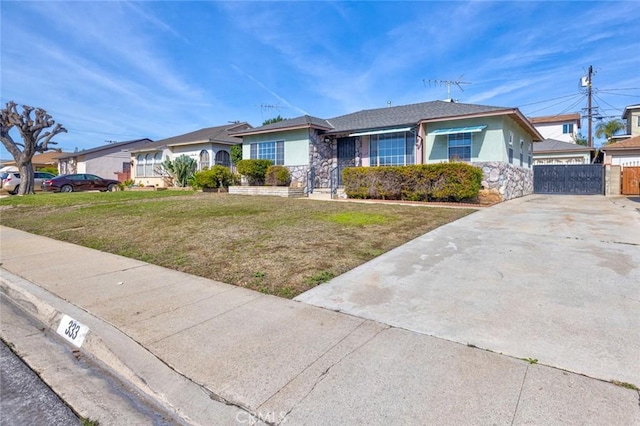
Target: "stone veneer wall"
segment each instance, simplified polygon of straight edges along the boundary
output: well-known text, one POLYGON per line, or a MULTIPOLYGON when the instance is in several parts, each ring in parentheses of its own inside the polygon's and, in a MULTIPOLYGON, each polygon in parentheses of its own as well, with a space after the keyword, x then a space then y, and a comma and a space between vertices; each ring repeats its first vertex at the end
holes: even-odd
POLYGON ((483 174, 482 187, 486 189, 498 191, 504 201, 528 195, 533 193, 533 169, 515 166, 511 164, 503 162, 477 162, 472 164, 483 169, 483 174))
POLYGON ((332 138, 330 143, 326 143, 323 136, 318 134, 317 130, 310 130, 309 139, 309 166, 315 168, 315 181, 313 187, 318 188, 328 188, 330 185, 330 173, 334 165, 334 156, 337 151, 337 142, 335 138, 332 138))
POLYGON ((290 186, 295 187, 303 187, 306 185, 307 173, 309 169, 309 165, 302 165, 298 166, 286 166, 289 170, 291 174, 291 182, 290 186))

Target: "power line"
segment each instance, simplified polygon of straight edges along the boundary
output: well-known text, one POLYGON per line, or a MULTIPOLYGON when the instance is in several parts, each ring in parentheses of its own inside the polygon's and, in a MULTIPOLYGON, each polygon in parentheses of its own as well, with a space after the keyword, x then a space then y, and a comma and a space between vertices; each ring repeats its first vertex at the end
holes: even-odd
POLYGON ((604 103, 616 110, 620 111, 621 112, 624 110, 619 108, 618 108, 610 104, 603 99, 598 96, 594 94, 594 97, 598 98, 600 100, 604 103))
MULTIPOLYGON (((527 115, 531 115, 544 110, 561 104, 565 102, 563 101, 545 107, 534 111, 529 112, 527 115)), ((582 94, 577 94, 579 95, 571 95, 574 96, 580 96, 580 100, 579 98, 574 104, 580 103, 581 102, 585 99, 586 95, 582 94)))
POLYGON ((138 137, 141 135, 137 134, 138 135, 132 134, 124 134, 109 132, 101 132, 93 130, 87 130, 69 127, 65 126, 66 129, 70 131, 80 132, 85 133, 96 134, 107 135, 123 137, 138 137))
POLYGON ((564 110, 558 114, 556 115, 561 115, 567 112, 580 103, 581 103, 584 98, 583 96, 581 99, 579 99, 564 110))
POLYGON ((640 88, 619 88, 617 89, 599 89, 599 91, 618 91, 635 90, 640 90, 640 88))
POLYGON ((640 95, 633 95, 617 93, 611 93, 610 91, 606 90, 598 90, 597 93, 605 93, 609 95, 620 96, 636 98, 640 98, 640 95))
POLYGON ((581 93, 576 93, 578 94, 574 94, 562 96, 545 100, 533 102, 531 103, 520 105, 520 107, 523 107, 537 104, 544 103, 560 99, 562 99, 581 95, 581 93))

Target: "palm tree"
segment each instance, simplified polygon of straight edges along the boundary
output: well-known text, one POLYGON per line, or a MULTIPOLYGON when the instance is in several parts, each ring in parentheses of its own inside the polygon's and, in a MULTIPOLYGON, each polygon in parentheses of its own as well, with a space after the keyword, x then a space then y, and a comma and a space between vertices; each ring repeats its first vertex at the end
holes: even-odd
POLYGON ((618 119, 614 119, 612 120, 598 123, 595 134, 597 138, 603 137, 607 138, 605 144, 609 144, 612 143, 611 137, 621 130, 625 128, 624 123, 618 119))

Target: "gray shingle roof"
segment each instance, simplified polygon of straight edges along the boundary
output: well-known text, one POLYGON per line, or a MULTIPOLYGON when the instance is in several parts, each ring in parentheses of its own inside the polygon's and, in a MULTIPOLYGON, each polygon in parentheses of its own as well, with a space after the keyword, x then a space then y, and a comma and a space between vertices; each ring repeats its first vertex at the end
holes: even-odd
POLYGON ((503 111, 507 112, 515 110, 510 108, 438 101, 431 101, 422 103, 375 109, 365 110, 336 117, 327 120, 333 127, 332 133, 408 125, 413 125, 423 120, 479 114, 503 111))
POLYGON ((316 117, 308 115, 303 116, 301 116, 272 123, 255 128, 253 128, 246 130, 232 132, 232 134, 240 134, 253 133, 254 130, 261 132, 267 132, 304 127, 311 127, 329 130, 333 127, 326 120, 316 117))
POLYGON ((533 143, 533 153, 548 152, 565 152, 569 151, 576 152, 580 151, 585 152, 594 151, 594 148, 589 148, 591 147, 550 139, 546 139, 541 142, 533 143))
POLYGON ((422 103, 374 109, 364 110, 328 119, 323 119, 306 115, 254 128, 247 131, 232 132, 240 136, 250 135, 303 127, 314 127, 324 130, 328 134, 332 134, 398 127, 414 126, 422 121, 451 118, 456 119, 473 116, 478 116, 494 114, 512 114, 516 120, 535 135, 535 140, 540 140, 541 136, 528 120, 515 108, 500 107, 439 101, 431 101, 422 103))
POLYGON ((231 135, 231 131, 237 131, 252 128, 247 122, 240 123, 232 123, 224 125, 206 128, 160 140, 148 145, 143 148, 144 150, 151 149, 155 149, 166 146, 202 142, 212 142, 233 145, 243 142, 240 138, 231 135))
POLYGON ((62 159, 75 157, 79 155, 83 155, 98 152, 104 150, 111 149, 115 147, 120 147, 123 149, 133 146, 137 148, 140 145, 150 145, 154 142, 152 140, 147 138, 142 138, 144 139, 139 139, 120 142, 113 143, 102 145, 97 147, 76 152, 72 153, 66 153, 56 158, 62 159))

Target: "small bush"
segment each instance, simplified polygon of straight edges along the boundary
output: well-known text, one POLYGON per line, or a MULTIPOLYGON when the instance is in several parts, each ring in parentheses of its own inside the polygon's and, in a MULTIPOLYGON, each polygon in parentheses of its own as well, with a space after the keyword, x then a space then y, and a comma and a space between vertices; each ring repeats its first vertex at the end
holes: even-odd
POLYGON ((343 173, 345 192, 349 198, 361 198, 418 201, 459 201, 471 199, 477 196, 481 188, 482 174, 481 169, 465 163, 444 163, 437 164, 385 167, 357 167, 345 169, 343 173))
POLYGON ((50 173, 56 176, 59 174, 58 169, 57 167, 51 166, 47 166, 45 167, 39 168, 37 171, 50 173))
POLYGON ((291 182, 291 174, 288 168, 281 166, 268 166, 265 177, 265 184, 272 186, 289 186, 291 182))
POLYGON ((269 166, 273 165, 272 160, 244 159, 237 162, 237 169, 238 173, 247 178, 250 185, 254 185, 259 186, 264 185, 266 173, 269 166))
POLYGON ((211 169, 203 170, 195 173, 193 183, 195 188, 227 188, 234 183, 234 175, 228 168, 220 165, 214 165, 211 169))

